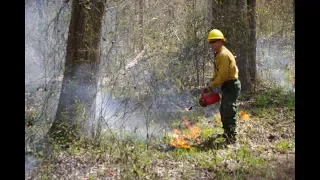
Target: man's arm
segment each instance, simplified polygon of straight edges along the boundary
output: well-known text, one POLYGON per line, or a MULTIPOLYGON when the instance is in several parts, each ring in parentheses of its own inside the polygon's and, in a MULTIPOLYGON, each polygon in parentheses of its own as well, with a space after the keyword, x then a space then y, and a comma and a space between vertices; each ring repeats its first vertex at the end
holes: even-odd
POLYGON ((215 88, 220 85, 227 80, 228 76, 229 66, 229 61, 228 56, 224 55, 220 55, 219 59, 217 59, 217 64, 216 62, 217 68, 217 69, 215 77, 211 82, 209 86, 211 89, 215 88))

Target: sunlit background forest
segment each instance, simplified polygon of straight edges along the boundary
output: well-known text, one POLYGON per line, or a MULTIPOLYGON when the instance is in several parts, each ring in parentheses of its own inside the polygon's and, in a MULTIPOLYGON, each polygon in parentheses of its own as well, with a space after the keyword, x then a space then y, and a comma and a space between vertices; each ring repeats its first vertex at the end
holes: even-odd
POLYGON ((295 69, 295 41, 294 0, 239 0, 235 1, 211 0, 200 1, 194 0, 104 0, 25 0, 25 171, 26 179, 234 179, 294 179, 295 131, 294 119, 295 69), (210 137, 222 132, 219 110, 219 103, 206 107, 197 106, 201 90, 213 75, 214 63, 213 53, 207 41, 208 32, 215 28, 221 30, 227 39, 225 45, 236 57, 242 89, 239 100, 238 143, 227 148, 219 148, 219 142, 209 142, 210 137), (196 132, 197 136, 188 136, 188 132, 196 132), (195 108, 187 110, 191 105, 195 108))

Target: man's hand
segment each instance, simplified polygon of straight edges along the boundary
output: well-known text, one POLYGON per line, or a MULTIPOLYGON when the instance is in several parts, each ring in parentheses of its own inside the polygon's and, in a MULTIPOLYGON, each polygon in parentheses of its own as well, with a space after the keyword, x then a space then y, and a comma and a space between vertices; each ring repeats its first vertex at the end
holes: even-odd
POLYGON ((212 88, 208 86, 204 88, 204 93, 220 93, 220 88, 218 87, 212 88))
POLYGON ((213 80, 213 78, 211 78, 204 84, 207 86, 209 86, 213 80))
POLYGON ((212 89, 212 87, 211 89, 208 85, 205 89, 204 87, 204 93, 212 93, 213 92, 212 89))

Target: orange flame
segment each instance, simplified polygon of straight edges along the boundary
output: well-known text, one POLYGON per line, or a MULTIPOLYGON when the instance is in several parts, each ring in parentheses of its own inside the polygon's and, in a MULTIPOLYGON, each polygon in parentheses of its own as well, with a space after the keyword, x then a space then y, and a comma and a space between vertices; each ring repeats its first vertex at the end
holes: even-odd
POLYGON ((250 120, 250 116, 249 118, 250 114, 246 113, 245 111, 241 111, 239 112, 239 116, 238 120, 250 120))
POLYGON ((198 139, 200 135, 201 129, 195 125, 191 125, 189 121, 183 116, 182 117, 182 118, 184 122, 188 129, 188 131, 186 131, 186 134, 182 133, 177 129, 174 129, 173 132, 173 139, 170 140, 170 144, 175 147, 179 148, 183 148, 190 149, 189 140, 197 141, 195 142, 199 144, 200 144, 200 140, 198 139))

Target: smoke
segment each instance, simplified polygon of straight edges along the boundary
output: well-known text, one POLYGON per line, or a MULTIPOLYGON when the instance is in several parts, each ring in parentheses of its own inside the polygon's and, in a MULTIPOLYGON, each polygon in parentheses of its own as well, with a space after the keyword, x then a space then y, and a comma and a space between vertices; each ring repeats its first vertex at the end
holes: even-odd
POLYGON ((295 58, 294 41, 292 42, 288 40, 284 40, 280 38, 276 39, 272 38, 260 37, 257 41, 257 74, 259 78, 266 80, 283 88, 290 91, 294 91, 294 87, 293 83, 295 74, 294 67, 295 69, 295 58))
POLYGON ((30 176, 31 171, 36 168, 38 167, 39 161, 32 155, 26 155, 25 158, 25 175, 26 177, 30 176))
POLYGON ((147 127, 148 121, 154 121, 154 115, 152 111, 152 101, 148 100, 142 102, 135 99, 130 99, 126 98, 120 99, 115 99, 111 92, 99 91, 97 95, 97 106, 96 110, 97 118, 102 120, 101 122, 103 126, 103 130, 107 130, 112 129, 121 131, 128 134, 136 135, 136 137, 145 138, 147 134, 155 134, 159 127, 155 126, 151 127, 147 127))
POLYGON ((123 132, 123 134, 130 134, 130 136, 134 136, 140 139, 146 140, 147 137, 162 137, 168 131, 172 131, 170 125, 172 121, 181 120, 182 115, 189 117, 193 122, 192 114, 206 115, 207 119, 219 111, 219 103, 213 106, 203 108, 198 106, 198 102, 200 95, 200 89, 190 90, 186 90, 179 93, 178 92, 160 93, 163 91, 169 91, 161 84, 158 86, 154 87, 155 90, 144 96, 128 98, 116 98, 113 91, 107 91, 99 90, 97 96, 97 102, 96 117, 101 120, 100 123, 102 123, 104 131, 112 129, 123 132), (188 112, 184 109, 191 106, 194 106, 191 112, 188 112))
POLYGON ((55 22, 54 19, 63 2, 46 2, 41 0, 37 1, 26 1, 25 6, 25 94, 26 117, 25 140, 25 174, 29 175, 33 169, 37 168, 40 161, 34 154, 39 152, 39 148, 43 145, 42 141, 49 128, 56 111, 61 83, 62 64, 64 63, 65 45, 65 36, 68 29, 68 11, 62 10, 60 15, 64 17, 55 22))
POLYGON ((25 17, 25 83, 26 87, 28 87, 32 85, 35 86, 39 85, 35 83, 43 76, 43 72, 41 66, 39 46, 39 41, 40 34, 39 32, 40 30, 38 26, 38 22, 40 21, 38 14, 35 12, 33 8, 27 8, 26 6, 25 17))

